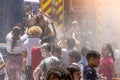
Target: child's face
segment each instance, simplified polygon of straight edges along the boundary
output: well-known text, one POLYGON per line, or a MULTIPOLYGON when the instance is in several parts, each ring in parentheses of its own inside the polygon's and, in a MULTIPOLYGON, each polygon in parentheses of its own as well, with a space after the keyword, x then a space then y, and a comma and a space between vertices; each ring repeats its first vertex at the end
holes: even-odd
POLYGON ((104 57, 109 54, 109 51, 106 46, 103 46, 101 50, 102 56, 104 57))
POLYGON ((94 63, 95 67, 98 67, 100 63, 100 57, 94 59, 94 63))
POLYGON ((98 67, 100 63, 100 57, 99 57, 95 59, 95 67, 98 67))
POLYGON ((89 62, 89 64, 90 64, 94 67, 98 67, 100 63, 100 57, 96 58, 92 57, 89 62))
POLYGON ((43 59, 44 58, 46 58, 50 56, 50 55, 45 49, 41 49, 43 59))
POLYGON ((69 65, 71 65, 74 61, 74 59, 69 56, 69 65))

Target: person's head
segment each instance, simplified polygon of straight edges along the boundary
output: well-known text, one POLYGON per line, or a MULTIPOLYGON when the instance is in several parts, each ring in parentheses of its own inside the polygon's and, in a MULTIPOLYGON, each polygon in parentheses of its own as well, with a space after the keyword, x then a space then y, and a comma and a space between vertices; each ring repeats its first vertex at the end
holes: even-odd
POLYGON ((49 80, 72 80, 71 73, 70 75, 69 71, 67 71, 64 67, 60 66, 53 66, 55 67, 51 67, 47 72, 47 74, 46 79, 49 80))
POLYGON ((72 27, 74 28, 78 27, 78 23, 75 19, 73 22, 72 20, 72 27))
POLYGON ((43 43, 41 46, 41 50, 43 58, 46 58, 51 56, 51 45, 48 43, 43 43))
POLYGON ((86 59, 87 57, 88 65, 89 66, 90 66, 94 68, 94 67, 98 67, 100 63, 100 55, 97 51, 91 50, 87 53, 86 59))
POLYGON ((68 66, 67 69, 70 73, 73 79, 74 80, 80 80, 81 78, 81 74, 80 67, 77 65, 71 64, 73 65, 68 66))
POLYGON ((62 54, 61 48, 57 46, 52 46, 52 55, 59 58, 61 57, 61 52, 62 54))
POLYGON ((113 59, 114 61, 114 55, 112 47, 109 43, 107 43, 103 45, 101 52, 102 52, 102 56, 105 57, 111 56, 113 59))
POLYGON ((81 49, 81 54, 82 56, 86 56, 89 50, 90 49, 86 46, 83 46, 81 49))
POLYGON ((22 26, 22 24, 20 23, 16 23, 16 27, 17 26, 21 28, 22 26))
POLYGON ((20 27, 16 26, 14 27, 13 27, 12 31, 12 35, 19 35, 20 33, 20 27))
POLYGON ((72 38, 68 38, 67 41, 67 45, 68 49, 73 49, 73 48, 75 45, 75 40, 72 38))
POLYGON ((19 40, 20 36, 20 27, 16 26, 14 28, 13 26, 12 33, 12 41, 13 39, 12 43, 12 47, 10 48, 14 48, 15 44, 16 46, 16 41, 19 40))
POLYGON ((52 70, 48 72, 47 76, 47 80, 61 80, 61 73, 60 72, 55 70, 52 70))
POLYGON ((70 65, 75 62, 79 63, 78 62, 80 61, 81 57, 80 53, 77 51, 70 51, 68 55, 69 57, 69 63, 70 65))
MULTIPOLYGON (((56 43, 55 43, 55 37, 52 35, 49 37, 44 38, 44 36, 46 36, 46 34, 43 35, 43 38, 41 37, 42 40, 41 40, 41 44, 48 42, 47 43, 50 43, 51 45, 55 45, 56 43)), ((47 30, 46 31, 47 32, 47 30)), ((45 33, 45 32, 44 33, 45 33)), ((49 35, 49 34, 48 35, 49 35)))
POLYGON ((40 38, 40 36, 42 33, 42 31, 40 27, 38 26, 33 26, 29 28, 28 31, 28 35, 31 37, 40 38))
POLYGON ((45 24, 44 16, 40 13, 39 14, 36 18, 35 20, 37 25, 41 26, 42 28, 45 24))

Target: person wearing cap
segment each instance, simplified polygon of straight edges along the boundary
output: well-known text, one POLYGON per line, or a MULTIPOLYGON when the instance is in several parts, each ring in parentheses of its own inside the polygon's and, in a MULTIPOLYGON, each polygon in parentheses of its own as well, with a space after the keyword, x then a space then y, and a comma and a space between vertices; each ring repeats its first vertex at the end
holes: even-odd
POLYGON ((41 34, 42 34, 42 31, 40 27, 38 26, 31 26, 28 30, 29 39, 28 37, 27 40, 23 43, 22 52, 23 50, 22 55, 22 70, 25 75, 26 73, 26 77, 27 79, 25 80, 31 80, 31 74, 32 76, 31 69, 31 65, 32 67, 31 63, 32 55, 31 57, 32 48, 36 46, 40 46, 41 40, 39 39, 41 34))

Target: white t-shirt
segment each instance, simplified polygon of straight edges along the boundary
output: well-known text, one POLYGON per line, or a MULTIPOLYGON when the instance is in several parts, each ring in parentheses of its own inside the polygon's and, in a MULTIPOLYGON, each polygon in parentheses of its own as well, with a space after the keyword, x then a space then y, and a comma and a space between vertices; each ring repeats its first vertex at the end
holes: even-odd
POLYGON ((41 40, 37 38, 29 38, 24 42, 23 46, 22 51, 27 51, 27 59, 26 64, 27 66, 31 66, 31 52, 33 47, 40 46, 40 44, 41 40))
POLYGON ((14 54, 21 53, 22 53, 22 49, 23 43, 26 39, 27 37, 26 38, 22 38, 22 36, 20 36, 20 39, 16 41, 16 44, 13 49, 11 49, 12 45, 11 47, 12 43, 13 39, 12 41, 12 36, 11 32, 9 33, 8 33, 6 37, 7 47, 7 52, 10 53, 14 54))
POLYGON ((21 37, 21 39, 25 39, 25 41, 28 37, 28 35, 27 34, 23 34, 21 37))

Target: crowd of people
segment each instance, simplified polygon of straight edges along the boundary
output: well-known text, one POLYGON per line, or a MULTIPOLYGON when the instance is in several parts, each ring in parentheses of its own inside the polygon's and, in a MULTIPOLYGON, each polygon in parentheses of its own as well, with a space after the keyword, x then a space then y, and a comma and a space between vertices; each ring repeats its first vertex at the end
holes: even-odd
POLYGON ((116 48, 112 47, 112 45, 108 43, 103 44, 101 48, 101 52, 95 51, 97 50, 92 50, 89 45, 82 45, 80 39, 80 34, 79 30, 78 23, 77 21, 73 21, 71 25, 72 26, 68 31, 64 32, 67 33, 62 36, 63 37, 58 39, 57 36, 58 35, 56 31, 55 30, 54 22, 52 21, 50 22, 44 19, 46 15, 42 12, 38 12, 38 13, 34 20, 35 24, 33 24, 30 26, 26 28, 25 32, 22 36, 21 33, 21 26, 17 25, 8 33, 6 37, 7 49, 7 57, 5 61, 4 60, 2 56, 2 54, 0 54, 0 80, 120 80, 120 63, 119 65, 120 57, 120 51, 116 48), (47 25, 51 24, 53 28, 53 33, 51 30, 47 25))

